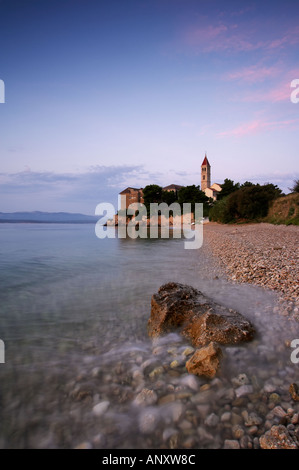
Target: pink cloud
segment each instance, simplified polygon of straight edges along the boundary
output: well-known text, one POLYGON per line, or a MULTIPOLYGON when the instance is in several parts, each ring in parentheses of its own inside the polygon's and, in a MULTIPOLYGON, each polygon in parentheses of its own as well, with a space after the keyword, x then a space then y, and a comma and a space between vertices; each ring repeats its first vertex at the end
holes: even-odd
POLYGON ((252 83, 257 82, 263 81, 268 78, 272 78, 279 73, 278 67, 269 67, 263 66, 253 65, 251 66, 242 68, 242 69, 232 72, 231 72, 224 77, 229 80, 240 80, 252 83))
POLYGON ((257 119, 250 122, 245 123, 235 128, 225 131, 223 131, 217 134, 218 137, 242 137, 248 135, 256 134, 263 131, 283 129, 289 127, 293 128, 294 126, 298 126, 299 119, 295 119, 272 121, 264 121, 260 119, 257 119))
POLYGON ((287 73, 284 79, 273 85, 269 85, 267 89, 260 90, 244 91, 239 99, 246 102, 263 102, 276 103, 285 101, 289 103, 292 90, 291 85, 291 81, 296 78, 299 78, 299 70, 294 70, 287 73))
POLYGON ((272 37, 268 39, 260 39, 263 37, 256 33, 256 26, 253 25, 252 29, 247 27, 245 28, 237 24, 228 24, 221 23, 213 25, 214 24, 206 25, 201 24, 197 27, 191 27, 184 33, 183 42, 188 46, 194 50, 202 52, 222 52, 226 51, 239 52, 247 52, 262 49, 265 51, 272 52, 282 48, 294 45, 299 44, 299 27, 295 27, 285 31, 278 32, 276 37, 272 37))
POLYGON ((217 25, 209 25, 188 30, 184 38, 184 42, 189 46, 200 50, 204 52, 222 51, 231 50, 240 51, 247 50, 245 51, 253 50, 260 45, 252 43, 252 42, 244 37, 243 33, 239 32, 237 25, 227 26, 223 24, 217 25))

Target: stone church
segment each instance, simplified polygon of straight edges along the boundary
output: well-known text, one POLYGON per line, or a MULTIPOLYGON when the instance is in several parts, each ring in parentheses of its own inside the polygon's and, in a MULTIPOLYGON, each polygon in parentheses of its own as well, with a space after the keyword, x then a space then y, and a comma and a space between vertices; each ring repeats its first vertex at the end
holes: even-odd
POLYGON ((213 183, 211 186, 211 166, 208 160, 206 154, 205 157, 202 163, 201 168, 201 190, 205 193, 207 197, 211 198, 214 200, 218 199, 217 198, 218 193, 222 190, 222 186, 217 183, 213 183))
MULTIPOLYGON (((206 154, 201 166, 201 190, 205 193, 207 197, 217 200, 217 195, 222 189, 221 185, 217 183, 211 184, 211 166, 208 160, 206 154)), ((124 210, 128 208, 130 204, 138 202, 139 203, 144 203, 143 194, 143 188, 137 188, 129 187, 118 193, 122 196, 121 201, 121 210, 124 210)), ((163 191, 174 191, 177 193, 183 186, 173 184, 163 187, 163 191)))

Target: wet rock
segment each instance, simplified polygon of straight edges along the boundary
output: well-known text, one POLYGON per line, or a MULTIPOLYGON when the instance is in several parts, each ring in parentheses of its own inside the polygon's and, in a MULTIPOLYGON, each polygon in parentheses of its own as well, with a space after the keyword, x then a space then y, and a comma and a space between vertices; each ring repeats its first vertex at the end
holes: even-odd
POLYGON ((160 405, 162 405, 170 403, 174 401, 175 401, 176 397, 174 393, 170 393, 170 394, 165 395, 159 398, 158 403, 160 405))
POLYGON ((205 345, 212 341, 222 344, 233 344, 244 341, 248 341, 253 338, 255 331, 253 325, 239 313, 233 310, 220 305, 208 299, 199 291, 190 286, 172 282, 160 287, 157 293, 152 296, 151 303, 151 314, 148 324, 148 333, 150 337, 154 338, 174 330, 180 329, 182 334, 186 337, 191 340, 192 344, 196 347, 205 345))
POLYGON ((289 391, 293 400, 295 401, 299 401, 299 388, 297 384, 296 383, 292 383, 289 388, 289 391))
POLYGON ((86 441, 87 442, 82 442, 74 448, 77 449, 92 449, 92 445, 91 443, 86 441))
POLYGON ((182 354, 184 356, 188 356, 194 353, 195 351, 196 350, 192 347, 189 346, 185 348, 182 354))
POLYGON ((215 427, 217 426, 219 422, 219 417, 214 413, 210 413, 212 414, 208 415, 205 421, 205 424, 210 427, 215 427))
POLYGON ((171 403, 167 406, 165 410, 166 414, 169 418, 169 419, 175 423, 177 423, 181 418, 184 412, 184 407, 182 403, 177 401, 171 403))
POLYGON ((94 415, 98 417, 103 415, 107 410, 110 404, 110 402, 108 401, 103 401, 94 406, 92 410, 94 415))
POLYGON ((242 373, 244 374, 239 374, 238 376, 233 378, 232 381, 233 385, 237 387, 244 385, 245 385, 249 384, 249 380, 246 374, 242 373))
POLYGON ((232 440, 226 439, 224 442, 224 449, 240 449, 240 445, 238 441, 236 440, 232 440))
POLYGON ((139 394, 138 394, 133 402, 133 404, 137 405, 138 406, 147 406, 152 405, 156 403, 158 398, 156 392, 150 389, 144 388, 143 388, 139 394))
POLYGON ((221 422, 224 422, 222 423, 230 421, 231 417, 231 412, 227 411, 225 412, 221 415, 221 422))
POLYGON ((271 393, 271 395, 269 397, 269 403, 271 403, 276 404, 280 402, 280 398, 279 394, 275 393, 271 393))
POLYGON ((272 393, 275 392, 277 387, 273 384, 269 382, 264 385, 264 391, 268 393, 272 393))
POLYGON ((275 425, 262 436, 259 438, 259 442, 262 449, 294 449, 298 448, 297 444, 293 438, 290 435, 286 427, 282 425, 275 425))
POLYGON ((149 434, 153 432, 159 422, 159 416, 157 408, 149 407, 142 411, 139 417, 139 430, 140 430, 142 434, 149 434))
POLYGON ((248 395, 253 393, 253 389, 252 385, 242 385, 236 389, 235 392, 237 398, 240 398, 248 395))
POLYGON ((249 414, 246 412, 242 413, 242 414, 244 417, 245 422, 245 426, 249 427, 253 426, 257 426, 261 424, 263 420, 261 420, 263 419, 254 412, 249 413, 249 414), (247 413, 247 415, 245 414, 247 413))
POLYGON ((283 418, 287 416, 287 414, 285 410, 280 406, 276 406, 273 410, 273 414, 276 416, 280 418, 283 418))
POLYGON ((233 435, 236 439, 240 439, 244 436, 245 432, 243 427, 239 425, 235 425, 232 427, 232 431, 233 435))
POLYGON ((203 347, 197 350, 194 354, 186 363, 186 367, 189 373, 194 374, 200 376, 204 375, 210 378, 214 377, 218 369, 222 353, 221 349, 216 343, 212 342, 207 346, 203 347))
POLYGON ((182 378, 181 383, 182 385, 187 387, 194 391, 197 391, 199 387, 198 379, 193 375, 189 375, 188 373, 188 375, 182 378))

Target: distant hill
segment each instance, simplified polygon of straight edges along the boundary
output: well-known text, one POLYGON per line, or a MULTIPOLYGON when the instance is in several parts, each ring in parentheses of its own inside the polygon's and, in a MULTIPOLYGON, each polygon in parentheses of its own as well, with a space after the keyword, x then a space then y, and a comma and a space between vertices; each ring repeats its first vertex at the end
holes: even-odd
POLYGON ((82 223, 94 223, 100 218, 96 216, 91 216, 77 213, 57 212, 52 213, 48 212, 33 211, 35 212, 22 212, 6 213, 0 212, 0 223, 82 223))

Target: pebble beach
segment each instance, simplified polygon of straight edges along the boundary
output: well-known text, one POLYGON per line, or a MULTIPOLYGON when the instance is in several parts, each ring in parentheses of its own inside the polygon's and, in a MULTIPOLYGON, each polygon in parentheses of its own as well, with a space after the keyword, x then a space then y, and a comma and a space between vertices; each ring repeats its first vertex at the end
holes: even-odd
POLYGON ((214 256, 221 272, 231 281, 256 285, 276 291, 279 296, 281 307, 277 307, 277 312, 283 315, 292 315, 299 321, 299 226, 274 225, 265 223, 257 224, 231 225, 223 225, 215 223, 209 223, 204 225, 204 240, 205 246, 214 256))

